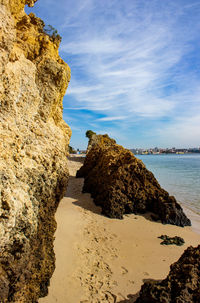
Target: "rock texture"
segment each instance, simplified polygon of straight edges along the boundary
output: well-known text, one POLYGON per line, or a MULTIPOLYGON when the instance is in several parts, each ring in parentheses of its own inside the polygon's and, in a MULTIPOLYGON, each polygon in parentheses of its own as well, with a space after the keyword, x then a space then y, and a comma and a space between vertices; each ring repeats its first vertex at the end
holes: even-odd
POLYGON ((83 191, 91 193, 95 203, 102 207, 102 213, 109 217, 121 219, 125 213, 144 213, 149 211, 154 213, 154 219, 159 219, 163 222, 180 226, 191 225, 190 221, 183 212, 182 208, 176 201, 174 197, 169 195, 164 189, 162 189, 152 173, 146 169, 145 165, 128 150, 116 144, 115 140, 111 139, 106 135, 94 135, 90 141, 90 147, 83 166, 77 173, 77 177, 85 177, 83 191))
POLYGON ((183 254, 177 262, 171 265, 169 274, 166 279, 162 280, 161 282, 157 282, 153 281, 144 283, 141 289, 139 297, 136 301, 136 303, 190 303, 188 302, 196 303, 200 303, 200 245, 195 248, 191 246, 185 250, 183 254))
POLYGON ((1 0, 0 5, 0 102, 0 190, 1 194, 0 199, 0 302, 37 302, 39 296, 46 296, 48 283, 54 269, 53 237, 56 226, 54 215, 59 202, 63 196, 68 182, 67 153, 71 131, 62 118, 62 100, 70 79, 70 70, 67 64, 59 57, 58 48, 60 41, 58 37, 51 37, 43 32, 44 23, 32 13, 28 17, 24 11, 25 4, 32 6, 36 0, 1 0))
POLYGON ((162 235, 157 238, 159 238, 163 240, 160 244, 163 245, 175 245, 180 246, 184 245, 185 242, 183 238, 178 236, 170 237, 166 235, 162 235))

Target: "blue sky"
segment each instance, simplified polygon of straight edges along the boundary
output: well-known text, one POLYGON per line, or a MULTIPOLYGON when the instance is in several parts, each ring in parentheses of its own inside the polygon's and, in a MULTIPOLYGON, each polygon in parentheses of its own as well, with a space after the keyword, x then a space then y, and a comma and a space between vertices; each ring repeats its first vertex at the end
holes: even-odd
POLYGON ((71 145, 76 148, 84 149, 88 144, 84 134, 89 128, 98 133, 107 133, 123 146, 128 148, 143 147, 193 147, 200 146, 200 0, 194 0, 100 0, 38 0, 34 8, 26 9, 27 13, 31 11, 44 20, 45 24, 50 24, 56 28, 62 37, 60 48, 60 56, 67 62, 71 69, 71 80, 63 102, 64 108, 63 117, 72 129, 71 145))

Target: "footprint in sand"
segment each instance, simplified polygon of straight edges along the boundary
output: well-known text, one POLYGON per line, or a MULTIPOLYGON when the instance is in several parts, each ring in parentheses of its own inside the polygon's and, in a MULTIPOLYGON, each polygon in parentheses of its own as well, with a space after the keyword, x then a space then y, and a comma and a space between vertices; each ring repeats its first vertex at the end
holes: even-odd
POLYGON ((112 303, 110 302, 116 303, 117 299, 117 296, 113 294, 113 293, 109 291, 106 291, 102 293, 106 294, 105 295, 105 300, 106 298, 107 302, 109 302, 112 303))
POLYGON ((124 275, 128 273, 128 271, 125 267, 121 266, 122 270, 122 275, 124 275))

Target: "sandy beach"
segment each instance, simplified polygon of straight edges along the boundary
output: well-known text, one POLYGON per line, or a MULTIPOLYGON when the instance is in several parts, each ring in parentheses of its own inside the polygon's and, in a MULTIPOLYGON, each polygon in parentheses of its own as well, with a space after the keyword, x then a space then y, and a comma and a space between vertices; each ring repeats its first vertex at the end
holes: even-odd
POLYGON ((159 280, 165 278, 169 271, 170 265, 177 260, 185 249, 191 245, 195 246, 200 243, 200 234, 196 233, 198 224, 194 224, 195 229, 188 227, 183 228, 151 221, 148 215, 143 216, 131 214, 125 216, 123 220, 110 219, 101 215, 101 209, 94 204, 89 194, 83 194, 81 191, 83 183, 83 179, 75 179, 76 172, 82 164, 82 158, 78 157, 69 159, 69 164, 70 178, 68 188, 65 196, 62 200, 56 213, 57 229, 55 236, 56 269, 51 279, 48 296, 39 300, 40 303, 70 303, 125 302, 131 303, 135 301, 138 292, 143 282, 149 279, 159 280), (164 245, 160 245, 161 241, 158 237, 163 234, 170 236, 179 236, 184 238, 185 242, 184 246, 164 245))

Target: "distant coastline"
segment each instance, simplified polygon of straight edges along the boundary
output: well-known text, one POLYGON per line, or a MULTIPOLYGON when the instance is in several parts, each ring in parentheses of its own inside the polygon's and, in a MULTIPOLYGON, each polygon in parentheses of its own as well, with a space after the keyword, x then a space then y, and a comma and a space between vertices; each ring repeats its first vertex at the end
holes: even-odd
POLYGON ((143 148, 130 149, 131 152, 136 155, 146 155, 153 154, 157 155, 158 154, 193 154, 200 153, 200 147, 198 148, 180 148, 178 149, 174 147, 172 148, 165 148, 167 149, 162 148, 154 147, 156 148, 142 149, 143 148))
MULTIPOLYGON (((135 155, 150 155, 171 154, 200 154, 200 147, 192 148, 178 148, 172 147, 174 148, 160 148, 156 147, 154 148, 150 148, 146 149, 140 148, 136 148, 128 149, 135 155)), ((83 150, 71 148, 71 150, 69 151, 71 155, 78 155, 78 156, 82 155, 86 155, 86 150, 83 150)))

